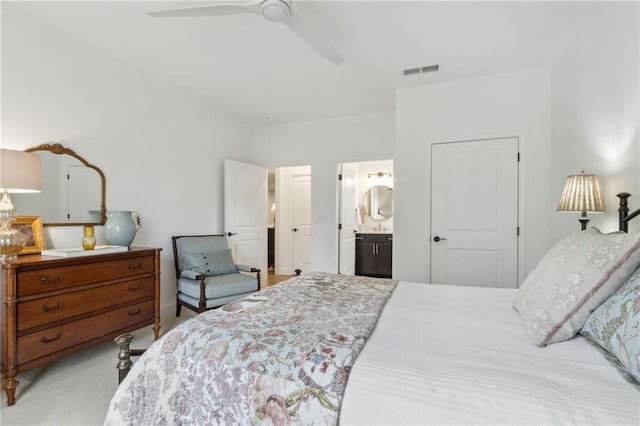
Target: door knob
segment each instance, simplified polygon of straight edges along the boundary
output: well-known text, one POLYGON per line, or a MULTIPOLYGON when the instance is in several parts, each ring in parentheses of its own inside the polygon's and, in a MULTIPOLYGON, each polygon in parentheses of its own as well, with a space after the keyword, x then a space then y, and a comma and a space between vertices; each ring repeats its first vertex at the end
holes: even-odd
POLYGON ((446 238, 437 236, 436 236, 433 238, 434 242, 438 242, 442 240, 446 240, 446 238))
POLYGON ((297 232, 298 230, 298 228, 293 228, 292 230, 293 232, 297 232))
POLYGON ((237 233, 229 232, 228 231, 226 235, 229 237, 234 236, 232 235, 237 235, 237 233))

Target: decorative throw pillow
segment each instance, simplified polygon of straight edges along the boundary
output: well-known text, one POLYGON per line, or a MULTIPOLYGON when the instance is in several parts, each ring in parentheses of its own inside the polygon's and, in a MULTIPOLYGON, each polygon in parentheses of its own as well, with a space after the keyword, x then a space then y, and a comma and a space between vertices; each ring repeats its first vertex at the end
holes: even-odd
POLYGON ((237 268, 234 261, 230 249, 225 250, 211 251, 184 255, 183 260, 183 269, 195 271, 207 276, 224 275, 238 272, 237 268))
POLYGON ((632 375, 640 382, 640 268, 633 273, 633 274, 622 287, 621 287, 588 317, 580 333, 601 346, 617 358, 626 369, 632 375))
POLYGON ((585 231, 579 231, 558 242, 529 274, 518 290, 513 305, 519 312, 534 342, 540 347, 572 338, 583 326, 589 314, 621 286, 640 264, 640 233, 628 233, 619 232, 603 235, 596 227, 585 231))

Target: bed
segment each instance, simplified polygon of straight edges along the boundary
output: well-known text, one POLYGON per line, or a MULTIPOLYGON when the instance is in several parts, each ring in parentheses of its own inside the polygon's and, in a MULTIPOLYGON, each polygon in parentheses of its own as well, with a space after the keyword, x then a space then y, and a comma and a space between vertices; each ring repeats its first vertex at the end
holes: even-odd
MULTIPOLYGON (((640 394, 638 366, 640 359, 640 244, 640 233, 603 233, 593 228, 568 236, 551 249, 518 290, 450 286, 318 273, 299 276, 216 310, 205 312, 166 333, 139 357, 111 400, 105 425, 136 424, 619 424, 640 425, 640 394)), ((621 213, 621 224, 627 224, 628 210, 621 213)))

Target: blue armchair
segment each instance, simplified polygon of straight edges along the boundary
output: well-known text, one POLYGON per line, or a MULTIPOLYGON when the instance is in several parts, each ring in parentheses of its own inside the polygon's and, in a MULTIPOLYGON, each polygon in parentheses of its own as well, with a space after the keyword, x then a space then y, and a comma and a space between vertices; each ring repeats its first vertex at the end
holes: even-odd
POLYGON ((176 307, 176 316, 180 316, 182 305, 199 313, 226 304, 260 290, 260 269, 245 265, 236 265, 224 235, 190 235, 186 236, 173 236, 172 240, 177 284, 176 307))

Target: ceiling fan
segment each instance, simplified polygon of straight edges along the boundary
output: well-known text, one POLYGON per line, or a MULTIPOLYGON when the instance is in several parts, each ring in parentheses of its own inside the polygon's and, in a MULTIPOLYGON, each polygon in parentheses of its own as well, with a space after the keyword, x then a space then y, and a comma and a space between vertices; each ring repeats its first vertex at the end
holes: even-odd
POLYGON ((269 21, 282 23, 286 25, 298 36, 315 50, 327 59, 337 65, 342 63, 343 59, 336 49, 327 40, 322 37, 310 23, 294 11, 291 5, 291 0, 264 0, 255 2, 222 3, 208 6, 160 11, 148 12, 149 17, 203 17, 229 15, 243 13, 251 13, 260 14, 269 21))

